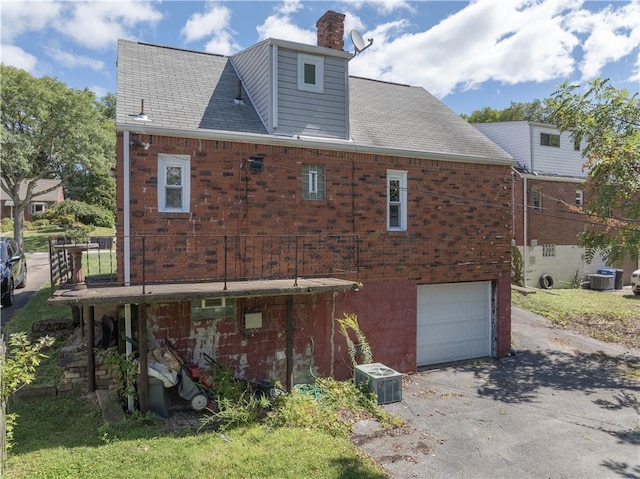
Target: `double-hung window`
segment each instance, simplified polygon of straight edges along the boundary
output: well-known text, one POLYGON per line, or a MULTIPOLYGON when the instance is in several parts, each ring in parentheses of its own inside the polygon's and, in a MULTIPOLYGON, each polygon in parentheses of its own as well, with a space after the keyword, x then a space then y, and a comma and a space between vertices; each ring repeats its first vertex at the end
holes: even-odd
POLYGON ((584 199, 583 195, 583 191, 581 189, 577 189, 576 191, 575 200, 575 204, 578 206, 583 206, 584 199))
POLYGON ((534 189, 532 192, 532 199, 534 210, 541 211, 542 209, 542 194, 540 190, 534 189))
POLYGON ((390 231, 407 231, 407 171, 387 170, 387 229, 390 231))
POLYGON ((189 212, 190 208, 190 157, 187 155, 174 155, 160 154, 158 157, 158 207, 160 212, 189 212))
POLYGON ((543 146, 560 147, 560 135, 556 134, 542 133, 540 135, 540 144, 543 146))
POLYGON ((323 200, 326 196, 326 188, 325 165, 302 164, 302 198, 308 200, 323 200))
POLYGON ((301 90, 319 93, 323 93, 324 89, 323 79, 324 77, 324 57, 299 53, 297 58, 298 66, 297 70, 298 72, 298 89, 301 90))

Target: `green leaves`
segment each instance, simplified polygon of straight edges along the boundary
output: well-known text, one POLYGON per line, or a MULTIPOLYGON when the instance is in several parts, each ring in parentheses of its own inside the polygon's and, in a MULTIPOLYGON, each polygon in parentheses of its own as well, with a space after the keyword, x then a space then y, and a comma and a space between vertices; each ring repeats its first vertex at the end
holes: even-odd
POLYGON ((587 200, 585 208, 591 221, 580 238, 581 244, 588 249, 588 258, 592 258, 596 252, 600 252, 609 264, 619 261, 628 253, 637 259, 639 245, 640 193, 640 100, 636 94, 632 96, 625 90, 619 90, 611 86, 607 79, 595 79, 584 87, 565 83, 544 103, 552 110, 551 119, 562 131, 570 131, 573 140, 584 144, 582 154, 585 160, 585 167, 591 169, 584 189, 587 200))

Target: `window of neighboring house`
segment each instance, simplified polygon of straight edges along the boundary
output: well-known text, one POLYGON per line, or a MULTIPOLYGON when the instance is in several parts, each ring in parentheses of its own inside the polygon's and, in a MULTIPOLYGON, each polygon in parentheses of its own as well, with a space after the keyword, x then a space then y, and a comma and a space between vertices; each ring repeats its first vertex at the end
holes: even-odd
POLYGON ((540 144, 544 146, 560 147, 560 135, 555 134, 541 133, 540 138, 540 144))
POLYGON ((576 191, 575 200, 575 204, 578 206, 582 206, 583 204, 583 192, 581 189, 577 189, 576 191))
POLYGON ((407 171, 388 170, 387 175, 387 227, 389 231, 407 231, 407 171))
POLYGON ((321 165, 303 164, 302 167, 302 198, 308 200, 323 200, 326 196, 325 166, 321 165))
POLYGON ((534 209, 539 211, 542 210, 542 194, 540 190, 535 190, 535 188, 532 192, 532 197, 533 205, 534 209))
POLYGON ((324 75, 324 58, 322 57, 305 54, 298 54, 298 89, 318 93, 322 93, 324 89, 323 81, 324 75))
POLYGON ((580 146, 580 142, 576 140, 574 140, 574 151, 579 151, 581 150, 580 146))
POLYGON ((189 212, 190 208, 190 157, 187 155, 174 155, 160 154, 158 157, 158 207, 160 212, 189 212))
POLYGON ((555 257, 556 255, 556 248, 554 244, 544 244, 543 247, 542 252, 542 256, 545 257, 555 257))
POLYGON ((47 205, 44 203, 31 203, 30 208, 31 213, 32 215, 37 213, 44 212, 46 209, 47 205))

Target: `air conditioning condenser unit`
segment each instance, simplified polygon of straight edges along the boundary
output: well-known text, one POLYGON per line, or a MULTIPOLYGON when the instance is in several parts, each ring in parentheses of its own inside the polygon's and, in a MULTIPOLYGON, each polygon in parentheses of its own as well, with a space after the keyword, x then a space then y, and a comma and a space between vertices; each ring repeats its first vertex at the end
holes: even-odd
POLYGON ((355 365, 354 376, 356 386, 363 385, 373 392, 377 395, 378 404, 385 404, 402 401, 402 375, 394 370, 380 363, 369 363, 371 364, 355 365))

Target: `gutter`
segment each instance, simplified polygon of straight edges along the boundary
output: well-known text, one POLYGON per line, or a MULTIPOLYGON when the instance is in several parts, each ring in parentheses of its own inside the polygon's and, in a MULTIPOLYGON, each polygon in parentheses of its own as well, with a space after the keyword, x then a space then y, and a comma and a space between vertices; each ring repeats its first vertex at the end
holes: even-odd
POLYGON ((447 161, 495 165, 515 166, 517 162, 509 157, 501 159, 467 155, 458 155, 439 152, 420 151, 396 148, 379 147, 357 144, 352 140, 330 139, 323 139, 300 136, 292 136, 261 134, 204 129, 200 130, 190 131, 177 128, 166 128, 147 125, 141 128, 141 124, 123 123, 116 123, 116 131, 129 131, 140 134, 186 138, 254 143, 275 146, 285 146, 297 148, 307 148, 311 149, 318 148, 378 155, 447 161))

